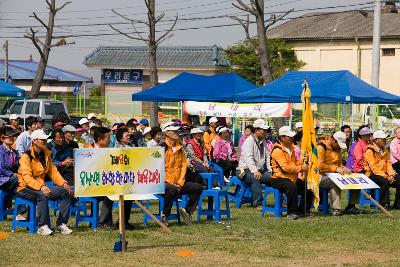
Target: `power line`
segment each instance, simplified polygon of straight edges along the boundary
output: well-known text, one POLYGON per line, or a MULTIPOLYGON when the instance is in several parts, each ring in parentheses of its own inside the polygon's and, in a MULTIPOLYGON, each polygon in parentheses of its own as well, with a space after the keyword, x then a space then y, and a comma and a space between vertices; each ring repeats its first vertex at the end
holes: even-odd
MULTIPOLYGON (((194 30, 205 29, 217 28, 228 27, 240 26, 239 24, 235 23, 229 23, 225 24, 213 25, 192 27, 178 28, 172 30, 173 32, 180 31, 194 30)), ((81 34, 77 34, 58 36, 53 36, 53 38, 66 38, 87 37, 110 36, 116 36, 121 34, 114 32, 109 33, 111 32, 103 33, 95 33, 81 34)), ((13 37, 10 36, 6 37, 0 37, 0 38, 17 39, 21 39, 26 37, 18 36, 13 37)), ((289 17, 285 19, 282 19, 282 21, 289 20, 291 20, 303 17, 304 16, 299 16, 297 17, 289 17)), ((321 14, 307 15, 307 17, 312 17, 326 15, 326 13, 319 13, 321 14)), ((136 34, 136 32, 126 32, 126 34, 136 34)), ((339 13, 344 11, 339 11, 337 12, 329 12, 332 13, 339 13)), ((158 30, 155 32, 165 32, 162 30, 158 30)), ((148 32, 139 32, 140 34, 144 34, 148 32)), ((256 22, 251 22, 249 23, 253 24, 256 22)), ((346 10, 349 11, 354 11, 352 10, 346 10)))
MULTIPOLYGON (((131 22, 110 22, 106 23, 97 23, 77 24, 73 24, 55 25, 59 28, 64 27, 87 27, 98 26, 119 25, 131 25, 131 22)), ((349 7, 353 7, 357 6, 359 7, 372 4, 374 2, 366 2, 368 3, 358 4, 343 5, 335 6, 322 7, 303 9, 297 9, 290 13, 295 13, 307 11, 323 10, 328 9, 344 8, 349 7)), ((245 16, 244 12, 237 12, 237 13, 215 16, 199 17, 185 18, 181 18, 177 21, 190 21, 203 20, 220 19, 225 18, 228 16, 238 15, 241 16, 245 16)), ((28 28, 33 27, 31 28, 42 27, 38 25, 26 26, 19 25, 21 26, 8 26, 0 27, 2 29, 9 29, 28 28)), ((266 12, 265 15, 270 15, 283 13, 287 11, 277 11, 275 12, 266 12)), ((162 22, 172 22, 176 19, 172 19, 170 20, 165 20, 162 22)), ((159 24, 159 26, 170 25, 167 23, 159 24)), ((94 32, 92 31, 80 31, 83 32, 94 32)), ((137 26, 139 29, 144 27, 137 26)), ((198 14, 203 12, 199 12, 198 14)), ((289 1, 292 2, 294 1, 289 1)))

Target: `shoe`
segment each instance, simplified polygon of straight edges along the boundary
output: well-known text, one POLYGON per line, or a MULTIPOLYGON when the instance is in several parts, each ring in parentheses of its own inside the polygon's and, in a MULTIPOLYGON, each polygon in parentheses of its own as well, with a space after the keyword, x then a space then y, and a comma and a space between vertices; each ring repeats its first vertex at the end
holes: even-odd
POLYGON ((26 217, 20 214, 17 214, 16 219, 18 221, 26 221, 27 220, 26 217))
MULTIPOLYGON (((134 230, 135 228, 136 227, 132 224, 128 222, 126 222, 125 225, 125 229, 128 230, 134 230)), ((118 230, 119 228, 119 221, 117 221, 115 225, 114 229, 118 230)))
POLYGON ((167 217, 163 214, 161 214, 161 216, 160 220, 164 225, 168 227, 168 221, 167 217))
POLYGON ((109 230, 114 229, 114 226, 112 224, 108 223, 101 223, 103 224, 99 224, 99 228, 105 230, 109 230))
POLYGON ((229 177, 225 177, 224 175, 224 180, 227 184, 228 183, 230 182, 230 178, 229 177))
POLYGON ((291 220, 296 220, 300 217, 296 214, 292 213, 293 214, 289 214, 288 213, 287 218, 291 220))
POLYGON ((132 224, 128 222, 126 223, 125 224, 125 229, 128 230, 135 230, 135 226, 132 224))
POLYGON ((344 213, 349 214, 353 214, 355 215, 360 214, 364 214, 365 212, 361 210, 360 210, 354 206, 352 207, 346 207, 345 211, 344 212, 344 213))
POLYGON ((48 236, 53 234, 53 231, 47 226, 49 225, 45 225, 41 226, 37 231, 37 234, 45 236, 48 236))
POLYGON ((63 223, 64 224, 60 224, 62 225, 57 226, 57 230, 62 234, 68 235, 72 233, 73 231, 69 228, 68 227, 68 226, 63 223))
POLYGON ((216 186, 217 187, 213 187, 212 190, 221 190, 220 187, 216 186))
POLYGON ((306 214, 306 217, 310 218, 314 218, 315 216, 312 212, 308 211, 306 214))
POLYGON ((192 225, 191 218, 190 219, 190 214, 186 212, 187 211, 183 208, 179 208, 179 213, 183 220, 185 224, 189 226, 192 225))
POLYGON ((389 211, 390 210, 391 210, 390 204, 384 204, 386 205, 382 205, 385 209, 389 211))
POLYGON ((341 216, 342 214, 342 212, 338 209, 330 209, 329 212, 332 216, 341 216))

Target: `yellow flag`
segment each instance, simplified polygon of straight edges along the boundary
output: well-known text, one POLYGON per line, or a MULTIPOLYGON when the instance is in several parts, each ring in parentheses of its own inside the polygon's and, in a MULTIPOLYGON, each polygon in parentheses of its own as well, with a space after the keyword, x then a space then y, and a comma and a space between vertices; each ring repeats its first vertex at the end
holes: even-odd
POLYGON ((311 96, 311 92, 306 81, 303 86, 302 100, 303 106, 303 115, 302 119, 303 127, 303 135, 301 144, 302 152, 303 153, 308 156, 308 170, 306 173, 307 189, 311 189, 314 195, 314 207, 318 210, 319 200, 319 185, 320 177, 319 168, 317 147, 316 138, 316 134, 314 124, 313 113, 312 113, 310 100, 311 96))

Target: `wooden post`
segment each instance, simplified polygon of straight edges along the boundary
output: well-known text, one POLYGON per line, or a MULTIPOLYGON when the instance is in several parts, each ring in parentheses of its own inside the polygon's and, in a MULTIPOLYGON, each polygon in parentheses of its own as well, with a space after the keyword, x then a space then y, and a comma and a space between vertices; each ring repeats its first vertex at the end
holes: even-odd
POLYGON ((143 211, 153 219, 166 233, 170 234, 173 232, 170 229, 161 222, 149 211, 138 201, 136 200, 134 200, 135 204, 140 207, 143 211))
POLYGON ((365 198, 366 197, 370 200, 381 210, 388 216, 392 218, 394 218, 394 215, 388 211, 383 207, 374 199, 367 193, 363 190, 360 191, 364 194, 365 198))
POLYGON ((121 248, 122 246, 121 252, 125 252, 127 250, 126 245, 126 240, 125 223, 124 198, 123 194, 122 196, 121 194, 119 197, 119 225, 121 244, 121 248))

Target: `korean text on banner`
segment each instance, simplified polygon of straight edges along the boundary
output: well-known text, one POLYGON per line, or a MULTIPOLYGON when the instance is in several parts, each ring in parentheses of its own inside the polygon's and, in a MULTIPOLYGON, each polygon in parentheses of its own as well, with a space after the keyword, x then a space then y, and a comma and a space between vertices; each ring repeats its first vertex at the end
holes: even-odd
POLYGON ((164 150, 161 148, 100 148, 96 149, 75 149, 74 152, 75 165, 74 169, 75 173, 75 196, 105 196, 135 194, 141 195, 150 194, 162 194, 165 192, 164 177, 164 150))
POLYGON ((363 174, 357 173, 355 173, 347 175, 342 175, 338 173, 326 173, 327 177, 331 179, 341 190, 363 189, 370 189, 379 188, 379 186, 373 182, 373 181, 363 174))
POLYGON ((284 117, 289 117, 290 115, 291 105, 288 103, 266 103, 246 104, 228 103, 206 102, 202 102, 188 101, 184 103, 184 112, 190 115, 209 116, 223 117, 244 118, 251 118, 284 117))

